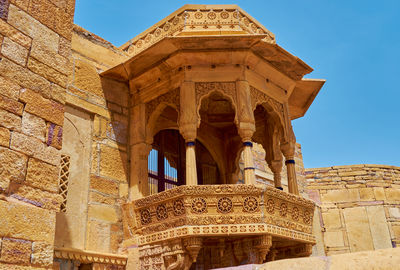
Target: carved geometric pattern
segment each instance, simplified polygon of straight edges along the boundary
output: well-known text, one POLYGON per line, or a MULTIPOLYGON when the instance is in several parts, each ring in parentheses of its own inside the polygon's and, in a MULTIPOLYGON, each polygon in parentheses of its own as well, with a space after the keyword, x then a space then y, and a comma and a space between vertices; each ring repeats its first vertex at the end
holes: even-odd
POLYGON ((232 208, 233 204, 231 199, 227 197, 223 197, 219 199, 217 203, 217 208, 219 212, 224 213, 228 213, 232 211, 232 208))
MULTIPOLYGON (((206 225, 210 227, 221 224, 238 224, 238 231, 243 224, 268 224, 308 234, 312 232, 311 222, 313 217, 313 210, 315 206, 313 202, 298 196, 270 187, 261 188, 254 185, 200 185, 198 186, 181 186, 133 201, 128 204, 134 211, 138 226, 144 235, 149 235, 156 232, 163 232, 169 229, 185 226, 202 226, 206 225), (166 209, 157 214, 158 205, 164 205, 166 209), (166 215, 159 215, 169 211, 168 218, 160 219, 166 215), (239 214, 229 215, 236 210, 239 214), (295 206, 298 210, 298 216, 296 212, 295 206), (142 212, 145 208, 147 212, 142 212)), ((128 219, 128 226, 136 231, 135 221, 129 222, 131 214, 127 211, 125 215, 128 219)))
POLYGON ((144 209, 140 211, 141 222, 143 225, 151 223, 151 214, 149 209, 144 209))
POLYGON ((179 199, 178 199, 173 202, 173 211, 176 216, 179 216, 184 214, 185 213, 185 209, 183 200, 179 199))
POLYGON ((62 212, 66 212, 67 200, 68 189, 69 179, 70 156, 63 154, 62 153, 60 163, 59 184, 59 193, 62 197, 62 201, 60 207, 60 211, 62 212))
POLYGON ((297 221, 299 217, 299 209, 297 207, 293 207, 292 212, 292 218, 297 221))
POLYGON ((201 213, 205 212, 207 208, 207 204, 205 200, 202 198, 196 198, 194 199, 193 199, 191 207, 193 212, 197 213, 201 213))
POLYGON ((307 209, 305 212, 304 210, 303 217, 303 221, 307 224, 311 224, 311 218, 312 220, 311 214, 307 209))
POLYGON ((164 103, 174 105, 178 113, 179 113, 180 104, 180 100, 179 89, 177 88, 175 89, 170 91, 146 103, 146 122, 148 121, 151 115, 155 110, 160 103, 164 103))
POLYGON ((139 244, 142 246, 153 243, 167 240, 170 241, 177 236, 183 237, 194 236, 226 235, 226 233, 239 235, 248 234, 258 235, 267 233, 272 235, 299 240, 310 243, 315 243, 315 237, 310 233, 304 233, 296 231, 292 229, 282 228, 281 227, 268 224, 252 224, 234 225, 231 224, 227 225, 201 226, 192 226, 181 228, 171 228, 163 232, 155 232, 148 235, 142 236, 139 237, 139 244))
POLYGON ((282 217, 286 217, 287 215, 287 213, 288 207, 286 203, 281 203, 280 207, 279 212, 282 217))
POLYGON ((243 207, 243 211, 246 212, 256 212, 254 211, 258 210, 258 205, 259 207, 258 201, 255 197, 251 196, 244 198, 243 207))
POLYGON ((268 199, 266 207, 267 212, 271 214, 274 214, 275 210, 275 204, 274 200, 270 199, 268 199))
POLYGON ((163 204, 161 204, 157 206, 156 211, 156 215, 158 220, 163 220, 168 218, 168 215, 166 206, 163 204))
POLYGON ((204 9, 199 10, 187 10, 176 15, 167 21, 154 26, 138 38, 124 48, 130 55, 136 55, 159 41, 165 37, 169 37, 178 35, 183 31, 187 32, 194 31, 213 31, 218 30, 246 32, 246 34, 263 34, 268 35, 264 40, 270 43, 275 43, 275 40, 273 36, 270 32, 266 31, 255 22, 254 22, 239 10, 235 9, 216 10, 204 9))

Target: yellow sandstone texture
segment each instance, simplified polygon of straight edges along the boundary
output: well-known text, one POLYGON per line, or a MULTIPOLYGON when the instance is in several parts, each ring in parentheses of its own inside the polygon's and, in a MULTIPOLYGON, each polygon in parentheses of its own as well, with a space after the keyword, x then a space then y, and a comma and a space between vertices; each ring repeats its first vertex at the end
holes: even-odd
POLYGON ((0 2, 0 43, 1 47, 0 74, 0 218, 0 269, 52 269, 53 261, 56 215, 60 208, 61 198, 58 188, 58 176, 61 145, 56 142, 62 140, 62 130, 64 119, 64 105, 71 50, 60 50, 61 46, 70 48, 75 0, 52 1, 48 0, 34 0, 30 1, 12 0, 0 2))
POLYGON ((315 257, 295 259, 285 260, 281 260, 274 262, 267 263, 256 268, 262 270, 272 270, 276 269, 285 270, 290 270, 294 269, 299 270, 314 270, 318 269, 329 270, 368 270, 372 269, 377 270, 393 270, 400 269, 400 248, 394 248, 390 249, 383 249, 372 251, 366 251, 347 254, 339 254, 326 257, 315 257))
POLYGON ((338 166, 324 168, 306 169, 305 173, 307 180, 307 193, 317 204, 321 211, 320 219, 325 249, 327 255, 377 249, 382 249, 399 246, 400 240, 399 228, 400 224, 400 167, 383 165, 366 165, 338 166))
MULTIPOLYGON (((285 117, 288 134, 280 149, 274 134, 254 133, 254 148, 242 155, 237 168, 225 167, 225 183, 253 183, 281 187, 284 193, 296 193, 315 202, 314 220, 306 220, 312 213, 302 217, 313 230, 316 243, 312 250, 313 255, 326 257, 286 260, 267 263, 263 269, 397 269, 399 249, 387 249, 400 244, 400 167, 379 165, 362 165, 304 169, 300 144, 295 143, 290 121, 304 115, 310 104, 309 96, 317 94, 324 81, 301 78, 300 74, 311 72, 311 68, 279 47, 272 34, 242 10, 240 20, 231 25, 227 23, 218 28, 216 24, 203 25, 204 20, 213 21, 217 15, 209 6, 198 6, 202 13, 190 8, 186 15, 195 18, 186 33, 181 26, 184 7, 119 48, 73 23, 75 0, 9 0, 0 3, 0 269, 140 269, 138 243, 135 233, 141 218, 126 217, 134 213, 125 203, 147 196, 147 156, 151 142, 146 134, 168 128, 179 129, 187 140, 195 138, 197 116, 188 114, 195 106, 193 96, 182 94, 174 98, 165 94, 177 93, 182 81, 201 80, 186 90, 199 92, 216 87, 214 82, 222 79, 238 83, 225 82, 218 84, 228 94, 240 113, 240 118, 231 120, 239 123, 238 143, 252 138, 255 119, 251 112, 257 107, 256 99, 269 102, 268 111, 278 110, 285 117), (268 47, 268 64, 261 61, 250 50, 248 55, 238 52, 227 58, 220 52, 194 56, 184 52, 189 47, 203 52, 202 46, 245 46, 258 43, 268 47), (242 35, 235 44, 230 37, 222 42, 190 41, 190 34, 198 36, 215 35, 242 35), (176 103, 177 98, 186 99, 191 105, 184 110, 175 104, 174 111, 156 107, 162 103, 176 103), (157 68, 151 65, 154 49, 165 56, 177 49, 182 51, 166 61, 157 61, 157 68), (155 122, 145 110, 158 112, 161 118, 155 122), (170 36, 189 38, 183 43, 172 41, 170 36), (254 174, 244 171, 253 159, 254 174), (221 66, 209 65, 207 58, 219 61, 221 66), (285 61, 291 68, 283 68, 278 61, 285 61), (229 92, 237 87, 239 98, 229 92), (187 59, 195 59, 195 65, 187 65, 187 59), (153 51, 138 61, 139 54, 153 51), (253 84, 245 84, 241 73, 253 84), (269 78, 259 77, 262 72, 270 74, 269 78), (229 172, 237 170, 237 177, 229 172), (378 250, 374 252, 352 252, 378 250)), ((276 257, 271 238, 259 238, 258 247, 265 256, 271 250, 265 259, 272 261, 276 257)), ((230 257, 245 258, 238 248, 227 247, 225 255, 221 255, 222 240, 212 252, 228 262, 230 257)), ((290 257, 309 256, 312 239, 288 252, 290 257)), ((299 217, 293 206, 287 219, 274 221, 281 236, 286 233, 283 223, 299 217)), ((228 156, 217 154, 222 149, 219 139, 211 139, 211 151, 222 164, 228 156)), ((224 13, 225 6, 215 6, 221 19, 238 16, 232 10, 224 13)), ((209 110, 222 111, 229 119, 229 107, 209 103, 209 110)), ((178 254, 164 260, 167 266, 178 262, 178 254)), ((186 244, 194 255, 199 245, 194 241, 186 244)), ((189 165, 191 179, 196 181, 194 160, 189 165)), ((201 128, 207 136, 220 126, 201 128)), ((270 205, 269 211, 286 216, 281 209, 270 205)), ((157 247, 147 246, 141 253, 156 252, 157 247)), ((238 229, 254 232, 253 224, 238 229)), ((237 230, 230 219, 226 221, 232 230, 237 230)), ((155 262, 160 256, 145 255, 155 262)), ((151 228, 146 230, 163 230, 163 225, 151 228)), ((229 228, 220 224, 212 230, 229 228)), ((154 204, 151 218, 156 219, 154 204)), ((208 119, 218 119, 211 112, 208 119)), ((228 146, 227 151, 239 151, 228 146)), ((223 95, 214 98, 220 100, 223 95)))

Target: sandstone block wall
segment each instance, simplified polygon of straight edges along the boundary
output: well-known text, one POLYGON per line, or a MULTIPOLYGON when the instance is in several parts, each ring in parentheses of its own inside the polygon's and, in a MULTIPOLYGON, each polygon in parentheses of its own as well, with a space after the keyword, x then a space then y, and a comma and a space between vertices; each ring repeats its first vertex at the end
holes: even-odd
POLYGON ((56 212, 59 208, 61 199, 58 193, 58 169, 63 131, 65 93, 69 71, 70 48, 75 0, 0 0, 0 269, 48 269, 52 266, 56 212))
POLYGON ((67 109, 64 118, 73 124, 66 126, 66 135, 70 139, 64 145, 62 152, 68 154, 71 158, 71 165, 79 159, 79 167, 71 168, 71 172, 88 170, 80 175, 70 175, 70 181, 71 189, 79 192, 69 192, 67 200, 67 212, 58 214, 57 224, 56 247, 75 248, 85 250, 106 253, 120 253, 122 238, 122 228, 120 204, 126 200, 128 193, 128 161, 127 148, 129 94, 127 85, 116 81, 103 79, 99 74, 103 71, 122 61, 126 56, 111 44, 97 36, 75 25, 72 36, 72 55, 66 95, 67 109))
POLYGON ((308 184, 308 194, 321 208, 320 222, 322 229, 324 247, 327 255, 395 247, 400 244, 400 167, 380 165, 353 165, 351 166, 336 166, 325 168, 306 169, 305 172, 308 184))

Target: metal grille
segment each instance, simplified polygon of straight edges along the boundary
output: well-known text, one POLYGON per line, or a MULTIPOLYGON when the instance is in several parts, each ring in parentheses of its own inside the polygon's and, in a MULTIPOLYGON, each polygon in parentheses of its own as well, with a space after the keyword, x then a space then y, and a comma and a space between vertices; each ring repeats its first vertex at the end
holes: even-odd
POLYGON ((59 194, 61 194, 62 198, 62 202, 60 207, 60 211, 62 212, 66 212, 67 198, 68 190, 69 174, 70 160, 70 156, 62 154, 61 157, 60 165, 59 184, 59 194))

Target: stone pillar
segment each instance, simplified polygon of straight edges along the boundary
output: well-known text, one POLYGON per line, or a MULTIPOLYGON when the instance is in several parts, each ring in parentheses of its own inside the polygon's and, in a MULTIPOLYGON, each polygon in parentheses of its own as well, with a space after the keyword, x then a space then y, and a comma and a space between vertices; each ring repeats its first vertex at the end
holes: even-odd
POLYGON ((236 88, 238 104, 237 105, 238 118, 239 118, 238 132, 242 140, 244 148, 243 152, 244 156, 244 176, 245 184, 255 184, 255 172, 252 149, 253 144, 251 140, 254 132, 255 132, 255 127, 254 114, 252 109, 251 102, 250 87, 248 82, 244 80, 236 81, 236 88))
POLYGON ((195 142, 193 141, 187 141, 186 144, 186 185, 196 185, 198 184, 197 179, 196 157, 195 152, 195 142))
POLYGON ((245 184, 255 184, 255 172, 252 148, 253 145, 251 141, 247 141, 243 142, 244 147, 243 151, 244 163, 244 180, 245 184))
POLYGON ((281 149, 286 160, 285 162, 287 169, 288 185, 289 193, 292 193, 297 195, 299 194, 296 176, 295 165, 294 154, 295 156, 295 142, 287 142, 281 145, 281 149))
POLYGON ((281 182, 282 160, 282 154, 279 143, 280 135, 279 131, 277 128, 278 123, 276 121, 272 121, 270 118, 266 120, 266 135, 264 139, 265 140, 263 146, 266 152, 266 156, 265 158, 269 167, 274 175, 274 184, 277 189, 283 190, 281 182))
POLYGON ((274 175, 274 186, 278 189, 283 190, 281 182, 282 161, 282 160, 273 160, 267 163, 274 175))
POLYGON ((151 145, 145 141, 146 137, 146 119, 145 104, 139 104, 132 107, 131 111, 130 140, 130 175, 129 196, 130 200, 138 199, 149 195, 148 182, 148 155, 151 149, 151 145))
POLYGON ((180 107, 179 126, 179 130, 181 134, 185 140, 186 144, 186 185, 197 185, 198 182, 197 179, 196 156, 195 151, 195 142, 197 134, 198 119, 197 112, 196 99, 195 86, 194 82, 188 81, 184 81, 180 88, 180 107))

